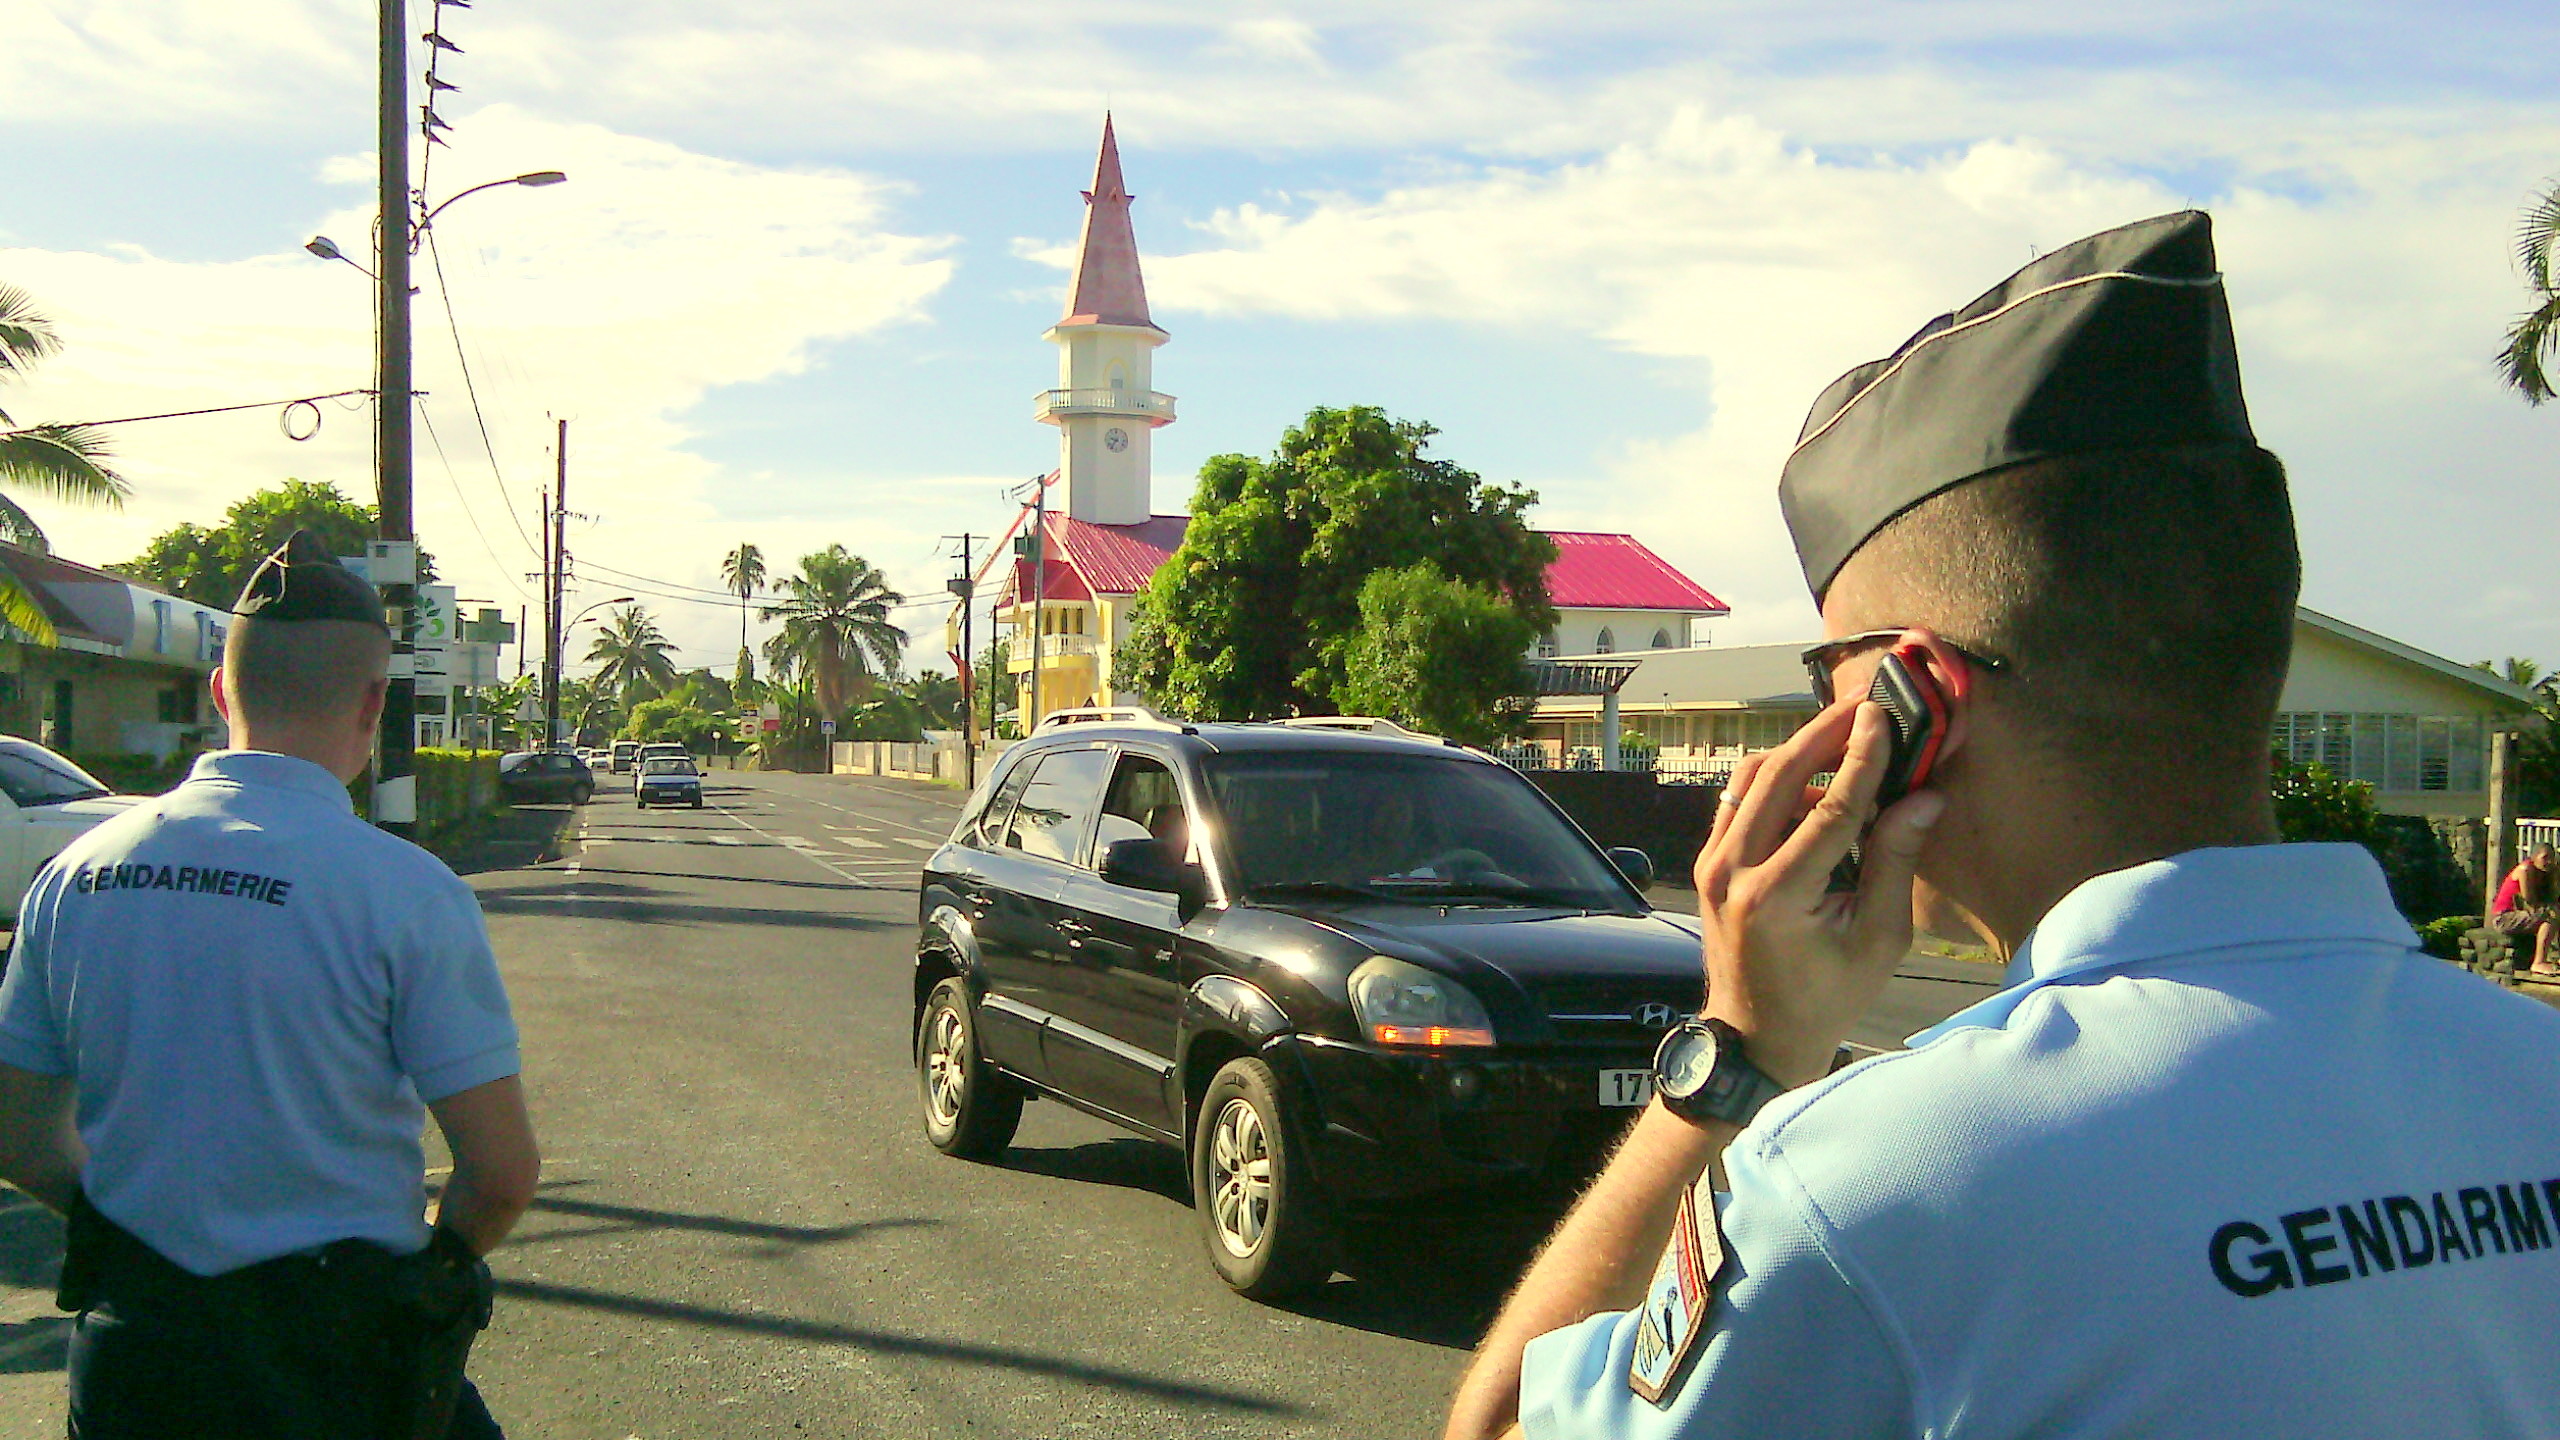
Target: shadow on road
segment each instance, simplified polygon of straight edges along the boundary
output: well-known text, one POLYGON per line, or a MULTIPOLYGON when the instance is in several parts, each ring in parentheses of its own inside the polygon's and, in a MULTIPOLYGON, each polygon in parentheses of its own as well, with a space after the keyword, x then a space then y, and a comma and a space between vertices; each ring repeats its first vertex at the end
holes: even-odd
POLYGON ((605 1222, 563 1229, 517 1233, 508 1243, 543 1243, 644 1230, 683 1230, 766 1242, 760 1252, 767 1256, 782 1254, 793 1248, 830 1244, 858 1238, 873 1231, 935 1226, 939 1220, 917 1217, 855 1222, 825 1227, 780 1225, 721 1216, 669 1211, 543 1195, 533 1201, 535 1211, 605 1222))
POLYGON ((1062 1179, 1110 1185, 1156 1194, 1189 1207, 1192 1198, 1182 1155, 1167 1145, 1125 1136, 1060 1148, 1036 1149, 1017 1145, 1007 1150, 999 1162, 1005 1169, 1062 1179))
MULTIPOLYGON (((1419 1202, 1407 1207, 1346 1212, 1336 1221, 1341 1245, 1338 1275, 1327 1285, 1279 1308, 1325 1322, 1455 1349, 1471 1349, 1561 1213, 1562 1204, 1522 1200, 1505 1203, 1419 1202)), ((1063 1148, 1010 1147, 999 1163, 1006 1169, 1067 1180, 1109 1185, 1154 1194, 1189 1209, 1193 1201, 1182 1155, 1171 1147, 1132 1137, 1116 1137, 1063 1148)))
MULTIPOLYGON (((0 1189, 0 1285, 13 1290, 52 1291, 57 1282, 63 1250, 63 1226, 59 1217, 19 1191, 0 1189)), ((65 1365, 72 1318, 66 1315, 40 1315, 22 1321, 0 1325, 0 1374, 27 1374, 62 1370, 65 1365)))
POLYGON ((480 908, 487 914, 549 914, 565 918, 622 920, 632 923, 696 925, 703 926, 748 925, 839 930, 872 930, 892 927, 892 922, 844 913, 696 904, 655 898, 665 892, 610 882, 571 882, 479 892, 480 908), (569 909, 571 902, 586 902, 610 909, 580 913, 569 909))
POLYGON ((643 871, 604 869, 589 864, 583 866, 580 873, 585 876, 606 875, 693 880, 746 885, 842 892, 858 892, 873 888, 849 882, 833 881, 825 882, 788 880, 746 876, 719 875, 689 872, 643 871))
POLYGON ((544 1281, 500 1279, 496 1287, 503 1294, 538 1303, 557 1304, 678 1323, 771 1336, 811 1344, 842 1345, 876 1353, 976 1365, 1078 1381, 1170 1401, 1273 1416, 1305 1417, 1309 1412, 1294 1403, 1213 1387, 1170 1380, 1118 1368, 965 1342, 930 1339, 863 1327, 738 1312, 688 1303, 646 1298, 544 1281))

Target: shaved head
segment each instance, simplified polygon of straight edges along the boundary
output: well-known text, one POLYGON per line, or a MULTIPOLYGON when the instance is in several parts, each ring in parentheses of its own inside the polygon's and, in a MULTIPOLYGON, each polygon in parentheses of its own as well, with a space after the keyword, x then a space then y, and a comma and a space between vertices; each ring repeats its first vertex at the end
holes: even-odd
POLYGON ((235 619, 224 644, 223 668, 233 717, 251 728, 293 728, 330 722, 359 712, 385 680, 393 642, 380 626, 338 620, 276 621, 249 616, 235 619))
POLYGON ((2022 733, 2058 763, 2164 799, 2191 794, 2191 782, 2265 784, 2271 722, 2289 660, 2300 564, 2283 468, 2271 453, 2244 445, 2117 450, 2021 464, 1943 491, 1896 516, 1849 558, 1823 608, 1843 631, 1924 624, 2010 664, 1984 694, 2014 716, 2022 733))

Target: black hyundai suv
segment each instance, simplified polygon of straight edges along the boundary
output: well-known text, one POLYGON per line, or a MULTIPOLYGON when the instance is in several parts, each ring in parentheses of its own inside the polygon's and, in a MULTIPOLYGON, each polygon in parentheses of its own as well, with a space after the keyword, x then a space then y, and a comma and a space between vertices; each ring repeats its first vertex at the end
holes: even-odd
POLYGON ((1210 1259, 1232 1288, 1271 1299, 1329 1277, 1335 1214, 1499 1185, 1569 1184, 1590 1174, 1649 1091, 1651 1054, 1663 1030, 1700 1006, 1703 980, 1696 930, 1642 900, 1652 867, 1641 851, 1601 851, 1537 789, 1499 761, 1449 743, 1307 723, 1183 725, 1117 711, 1079 723, 1052 721, 1004 755, 922 875, 914 1043, 928 1139, 949 1155, 992 1158, 1008 1146, 1026 1098, 1045 1094, 1185 1151, 1210 1259))

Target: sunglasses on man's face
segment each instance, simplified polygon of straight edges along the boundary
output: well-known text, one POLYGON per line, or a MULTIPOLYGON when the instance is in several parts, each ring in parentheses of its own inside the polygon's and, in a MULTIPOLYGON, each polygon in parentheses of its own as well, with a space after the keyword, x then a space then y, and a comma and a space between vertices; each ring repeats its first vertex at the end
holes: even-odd
MULTIPOLYGON (((1801 654, 1818 708, 1828 709, 1836 700, 1833 673, 1839 663, 1858 651, 1897 640, 1907 633, 1907 626, 1866 631, 1825 642, 1807 649, 1801 654)), ((1983 671, 1995 673, 2005 669, 2006 663, 1949 642, 1942 642, 1953 652, 1983 671)))

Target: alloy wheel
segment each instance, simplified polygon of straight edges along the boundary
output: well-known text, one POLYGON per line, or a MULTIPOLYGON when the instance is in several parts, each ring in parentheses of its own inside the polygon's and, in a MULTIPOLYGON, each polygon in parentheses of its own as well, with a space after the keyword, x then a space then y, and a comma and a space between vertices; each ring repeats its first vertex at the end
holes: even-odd
POLYGON ((1249 1100, 1231 1099, 1217 1117, 1211 1136, 1210 1175, 1215 1227, 1222 1246, 1239 1258, 1251 1257, 1262 1243, 1270 1220, 1273 1191, 1273 1165, 1262 1117, 1249 1100))
POLYGON ((927 1039, 926 1059, 928 1102, 935 1125, 947 1128, 956 1123, 965 1097, 967 1078, 966 1036, 960 1016, 947 1006, 934 1011, 927 1039))

